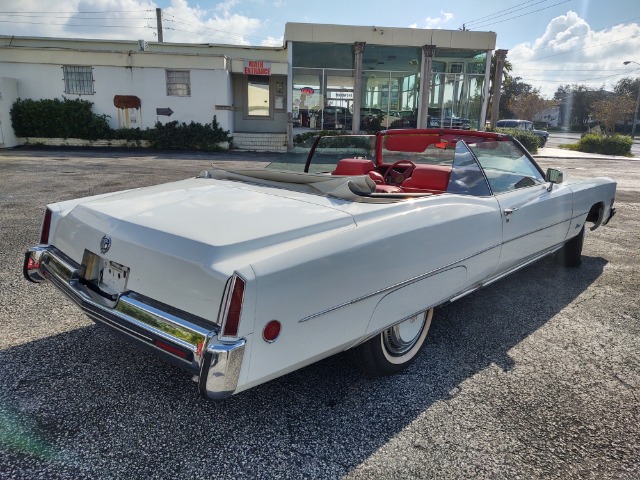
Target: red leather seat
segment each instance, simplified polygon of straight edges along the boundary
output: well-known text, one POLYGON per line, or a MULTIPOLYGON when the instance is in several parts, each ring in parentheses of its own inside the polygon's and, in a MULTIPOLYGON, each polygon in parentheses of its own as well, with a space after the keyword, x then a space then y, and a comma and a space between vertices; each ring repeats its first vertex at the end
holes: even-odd
POLYGON ((374 162, 366 159, 348 158, 346 159, 341 159, 336 166, 336 168, 332 173, 332 175, 345 175, 349 176, 356 175, 363 175, 368 174, 371 179, 378 185, 384 186, 385 184, 383 175, 376 171, 374 162))
POLYGON ((443 192, 447 190, 451 172, 451 167, 442 165, 418 165, 412 174, 412 176, 404 181, 401 186, 403 191, 408 192, 417 193, 438 191, 443 192))

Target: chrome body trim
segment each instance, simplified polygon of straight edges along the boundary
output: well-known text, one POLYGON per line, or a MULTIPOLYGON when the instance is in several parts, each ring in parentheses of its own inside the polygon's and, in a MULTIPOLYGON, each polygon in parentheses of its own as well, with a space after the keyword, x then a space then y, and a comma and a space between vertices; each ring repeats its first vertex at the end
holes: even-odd
POLYGON ((300 323, 310 320, 334 311, 354 304, 380 294, 406 286, 417 282, 423 279, 434 275, 453 267, 459 263, 464 261, 501 246, 501 244, 497 244, 480 251, 449 264, 409 279, 362 296, 341 304, 316 313, 303 318, 298 321, 300 323))
MULTIPOLYGON (((460 263, 486 252, 494 248, 500 247, 504 244, 502 243, 487 248, 449 264, 439 268, 404 281, 357 298, 316 313, 303 318, 298 321, 300 323, 319 317, 339 309, 344 308, 377 295, 415 283, 427 277, 435 275, 453 267, 460 263)), ((433 305, 428 308, 432 308, 445 303, 450 303, 496 281, 560 249, 565 242, 561 244, 547 249, 513 268, 472 287, 456 294, 437 305, 433 305)), ((509 240, 506 244, 513 240, 509 240)), ((405 318, 410 318, 411 316, 405 318)))
POLYGON ((560 244, 545 250, 541 253, 537 254, 512 268, 493 277, 451 297, 443 303, 451 303, 472 293, 501 279, 519 270, 524 268, 537 261, 555 252, 561 248, 563 244, 560 244))
POLYGON ((49 281, 76 303, 93 321, 107 326, 142 348, 193 374, 199 375, 200 392, 207 398, 221 400, 229 396, 236 390, 246 342, 243 338, 233 342, 222 342, 218 340, 219 327, 213 323, 130 291, 122 293, 114 300, 101 296, 83 283, 84 267, 76 263, 52 246, 39 245, 29 249, 25 254, 24 275, 28 280, 38 283, 49 281), (157 341, 170 346, 169 350, 158 347, 157 341))

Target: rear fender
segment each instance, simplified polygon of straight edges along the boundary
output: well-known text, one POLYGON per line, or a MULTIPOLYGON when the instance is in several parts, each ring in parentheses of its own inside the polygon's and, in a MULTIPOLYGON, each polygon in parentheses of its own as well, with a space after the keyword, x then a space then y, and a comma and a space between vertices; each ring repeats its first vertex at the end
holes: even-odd
POLYGON ((370 337, 392 325, 419 312, 426 310, 447 300, 453 292, 457 292, 463 289, 467 279, 467 267, 459 266, 416 281, 389 293, 382 298, 376 306, 371 317, 366 334, 370 337))

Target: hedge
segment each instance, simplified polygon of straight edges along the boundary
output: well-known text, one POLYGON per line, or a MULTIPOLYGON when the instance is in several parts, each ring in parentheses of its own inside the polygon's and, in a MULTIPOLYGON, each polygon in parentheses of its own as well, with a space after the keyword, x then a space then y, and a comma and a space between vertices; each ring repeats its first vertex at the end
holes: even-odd
POLYGON ((85 100, 71 100, 64 98, 62 101, 58 99, 48 100, 42 100, 18 99, 12 106, 10 113, 13 128, 17 137, 78 138, 92 140, 108 138, 111 129, 108 123, 108 116, 95 114, 92 110, 93 103, 85 100))
POLYGON ((190 149, 210 151, 221 149, 217 144, 232 141, 229 131, 220 128, 215 115, 209 125, 192 122, 188 124, 175 121, 164 124, 157 121, 153 129, 112 129, 108 123, 109 116, 96 114, 92 111, 93 103, 86 100, 71 100, 65 99, 25 100, 19 99, 13 104, 10 112, 13 129, 17 137, 76 138, 91 140, 109 140, 113 139, 134 140, 148 140, 151 148, 162 149, 190 149))
POLYGON ((541 145, 542 139, 536 135, 531 132, 514 128, 496 128, 494 132, 505 134, 511 136, 520 142, 530 153, 534 154, 538 152, 538 149, 541 145))
POLYGON ((631 155, 631 148, 633 141, 630 137, 618 134, 612 135, 586 134, 575 144, 569 146, 570 149, 588 153, 595 153, 609 155, 616 155, 627 156, 631 155))

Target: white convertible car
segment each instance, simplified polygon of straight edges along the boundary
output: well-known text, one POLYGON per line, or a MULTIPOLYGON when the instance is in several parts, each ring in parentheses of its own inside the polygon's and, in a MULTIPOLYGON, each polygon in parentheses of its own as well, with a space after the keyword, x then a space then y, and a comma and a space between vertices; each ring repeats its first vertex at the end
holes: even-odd
POLYGON ((615 182, 607 178, 572 181, 553 168, 544 173, 520 143, 501 134, 450 130, 387 130, 375 136, 318 137, 308 148, 300 147, 265 169, 225 171, 213 169, 183 181, 52 204, 46 208, 39 245, 28 250, 23 267, 26 278, 35 282, 49 281, 72 299, 92 320, 104 324, 141 346, 191 372, 205 398, 222 399, 347 349, 358 366, 367 372, 388 376, 408 366, 423 348, 435 306, 454 301, 553 252, 561 265, 579 266, 586 222, 593 229, 608 222, 614 213, 615 182))

